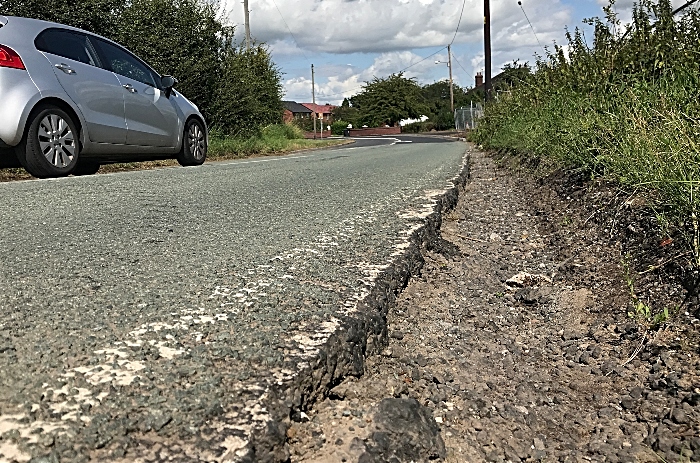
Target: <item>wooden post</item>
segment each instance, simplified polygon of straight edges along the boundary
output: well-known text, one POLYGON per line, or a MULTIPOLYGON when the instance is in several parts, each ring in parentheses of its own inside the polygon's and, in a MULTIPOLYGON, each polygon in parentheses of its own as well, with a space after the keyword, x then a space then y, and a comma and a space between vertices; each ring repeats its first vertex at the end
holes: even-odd
POLYGON ((490 15, 490 0, 484 0, 484 33, 485 55, 485 100, 488 101, 492 98, 492 79, 491 68, 492 64, 491 47, 490 15))
POLYGON ((243 0, 244 8, 245 25, 246 43, 246 47, 247 51, 250 51, 251 42, 250 25, 249 13, 248 0, 243 0))

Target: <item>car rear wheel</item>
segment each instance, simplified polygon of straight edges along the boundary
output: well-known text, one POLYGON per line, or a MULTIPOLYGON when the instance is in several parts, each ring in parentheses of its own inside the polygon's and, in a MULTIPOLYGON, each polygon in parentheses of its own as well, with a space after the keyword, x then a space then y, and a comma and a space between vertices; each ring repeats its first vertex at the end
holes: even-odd
POLYGON ((182 166, 194 166, 203 164, 206 158, 207 150, 207 144, 206 133, 203 125, 198 119, 190 119, 185 126, 182 147, 177 159, 182 166))
POLYGON ((39 109, 31 120, 24 138, 18 147, 17 156, 24 168, 32 175, 39 178, 56 177, 69 175, 77 165, 80 151, 77 126, 66 112, 55 106, 46 106, 39 109))

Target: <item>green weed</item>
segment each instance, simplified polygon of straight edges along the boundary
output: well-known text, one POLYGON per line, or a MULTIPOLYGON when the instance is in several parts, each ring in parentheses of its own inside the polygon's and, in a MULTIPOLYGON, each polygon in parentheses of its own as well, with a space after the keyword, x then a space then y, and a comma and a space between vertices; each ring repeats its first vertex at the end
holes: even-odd
POLYGON ((622 262, 625 273, 625 279, 630 295, 631 310, 627 313, 629 317, 636 320, 639 324, 651 329, 657 328, 668 321, 671 317, 673 313, 677 312, 679 308, 670 309, 666 307, 659 311, 655 312, 651 306, 641 300, 637 295, 635 289, 634 280, 631 275, 628 255, 622 262))

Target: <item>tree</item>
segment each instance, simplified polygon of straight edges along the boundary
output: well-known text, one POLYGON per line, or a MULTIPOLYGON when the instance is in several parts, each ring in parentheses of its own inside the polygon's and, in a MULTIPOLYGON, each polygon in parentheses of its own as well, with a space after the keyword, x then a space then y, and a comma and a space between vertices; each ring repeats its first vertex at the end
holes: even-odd
POLYGON ((350 102, 348 98, 344 98, 342 104, 334 109, 332 113, 335 121, 346 121, 354 126, 358 125, 360 116, 359 111, 355 106, 351 106, 350 102))
POLYGON ((360 122, 369 126, 377 126, 386 124, 392 126, 396 125, 402 119, 419 117, 425 113, 427 108, 423 103, 420 87, 415 80, 403 77, 403 73, 393 74, 386 78, 375 78, 370 82, 365 83, 362 92, 352 97, 350 102, 352 106, 358 109, 360 122))
POLYGON ((86 1, 64 0, 54 0, 50 6, 40 0, 0 0, 0 14, 12 16, 18 16, 38 19, 60 23, 88 30, 97 34, 109 37, 115 32, 119 23, 119 18, 126 7, 124 2, 119 0, 92 0, 86 1))
POLYGON ((251 136, 264 126, 280 122, 282 117, 283 108, 281 100, 282 96, 281 73, 272 60, 268 50, 262 45, 256 45, 248 51, 243 47, 228 50, 224 57, 211 109, 211 124, 229 135, 251 136))
MULTIPOLYGON (((428 109, 427 115, 434 128, 438 130, 446 130, 454 128, 454 115, 450 106, 450 94, 449 81, 445 80, 422 86, 421 93, 425 101, 428 109)), ((455 85, 453 88, 455 109, 468 104, 468 100, 465 91, 460 87, 455 85)))

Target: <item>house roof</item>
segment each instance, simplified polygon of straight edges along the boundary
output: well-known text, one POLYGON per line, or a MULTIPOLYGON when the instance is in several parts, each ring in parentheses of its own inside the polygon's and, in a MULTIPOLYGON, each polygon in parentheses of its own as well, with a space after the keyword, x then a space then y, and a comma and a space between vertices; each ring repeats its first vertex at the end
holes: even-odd
POLYGON ((332 112, 336 107, 337 106, 329 105, 321 105, 310 103, 301 103, 304 107, 308 108, 310 111, 322 114, 327 114, 332 112))
POLYGON ((305 113, 309 114, 313 112, 312 110, 300 104, 293 101, 283 101, 282 103, 286 109, 293 113, 305 113))

